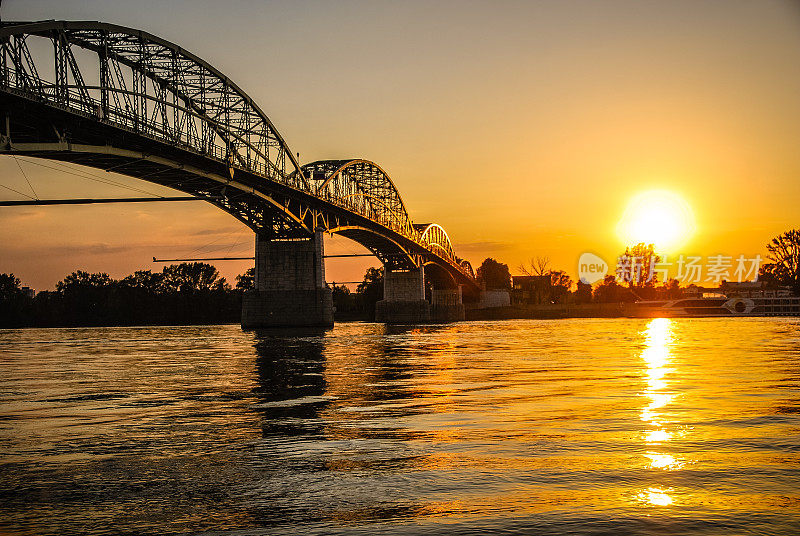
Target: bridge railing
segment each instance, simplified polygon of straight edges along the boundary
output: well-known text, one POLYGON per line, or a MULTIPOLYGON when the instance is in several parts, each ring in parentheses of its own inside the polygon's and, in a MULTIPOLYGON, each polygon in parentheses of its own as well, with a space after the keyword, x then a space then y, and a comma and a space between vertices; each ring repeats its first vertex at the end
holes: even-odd
MULTIPOLYGON (((167 141, 181 148, 215 159, 232 167, 243 167, 231 162, 231 152, 224 146, 212 140, 205 139, 190 130, 176 128, 169 123, 146 117, 141 117, 129 108, 116 105, 103 105, 101 98, 84 92, 85 86, 69 85, 65 87, 30 75, 20 76, 14 68, 8 68, 0 81, 0 86, 17 93, 28 98, 37 97, 52 105, 71 111, 77 111, 100 121, 112 124, 152 138, 158 141, 167 141)), ((265 163, 257 160, 252 160, 248 163, 247 170, 264 178, 270 179, 269 168, 265 163)), ((199 120, 206 120, 198 114, 186 108, 181 110, 199 120)), ((125 91, 114 88, 104 88, 110 94, 125 94, 125 91)), ((139 96, 156 104, 158 100, 149 94, 139 96)), ((89 90, 100 89, 89 86, 89 90)))

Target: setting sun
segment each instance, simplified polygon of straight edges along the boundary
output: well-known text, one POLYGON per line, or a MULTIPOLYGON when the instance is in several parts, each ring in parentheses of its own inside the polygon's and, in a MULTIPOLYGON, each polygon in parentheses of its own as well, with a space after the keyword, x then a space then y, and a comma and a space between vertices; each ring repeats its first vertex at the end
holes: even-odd
POLYGON ((654 244, 656 250, 663 252, 679 247, 691 237, 695 228, 694 217, 690 206, 683 198, 672 192, 661 190, 652 190, 637 195, 629 202, 617 228, 618 235, 625 245, 633 245, 639 243, 654 244))

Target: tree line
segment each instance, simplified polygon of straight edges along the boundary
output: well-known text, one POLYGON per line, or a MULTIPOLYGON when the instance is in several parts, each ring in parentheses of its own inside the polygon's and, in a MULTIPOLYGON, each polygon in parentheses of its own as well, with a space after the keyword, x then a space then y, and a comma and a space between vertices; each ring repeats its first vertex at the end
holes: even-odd
MULTIPOLYGON (((120 279, 114 279, 106 273, 91 273, 80 270, 73 272, 57 283, 54 291, 42 291, 33 296, 26 293, 19 278, 9 273, 0 273, 0 327, 57 327, 115 325, 162 325, 236 323, 241 321, 242 293, 254 288, 254 268, 249 269, 236 277, 235 283, 232 287, 213 265, 200 262, 166 265, 161 271, 139 270, 120 279)), ((372 320, 375 303, 383 297, 383 268, 369 268, 354 293, 345 286, 333 285, 332 290, 338 318, 372 320)))
MULTIPOLYGON (((574 282, 565 271, 551 268, 548 257, 533 257, 528 264, 523 263, 517 268, 526 276, 533 276, 535 282, 529 285, 529 301, 536 304, 557 303, 609 303, 632 302, 640 300, 663 300, 676 299, 694 291, 697 287, 693 285, 682 287, 677 279, 672 278, 659 282, 657 275, 622 282, 613 274, 606 275, 603 280, 594 286, 580 281, 574 282)), ((773 238, 766 246, 768 261, 759 267, 758 278, 767 288, 788 288, 800 294, 800 230, 792 229, 773 238)), ((475 273, 482 288, 512 290, 512 279, 508 265, 487 257, 475 273)), ((637 259, 644 268, 662 261, 653 245, 641 243, 626 249, 622 256, 637 259)))
MULTIPOLYGON (((232 287, 213 265, 200 262, 166 265, 161 271, 141 270, 120 279, 114 279, 105 273, 73 272, 57 283, 54 291, 43 291, 33 296, 27 294, 15 274, 0 274, 0 327, 28 327, 122 325, 239 323, 241 316, 242 293, 255 287, 253 267, 237 277, 232 287)), ((612 303, 679 298, 692 287, 682 287, 676 279, 659 282, 657 278, 620 283, 611 273, 594 286, 580 282, 575 283, 565 271, 551 268, 548 258, 536 257, 528 264, 519 266, 521 272, 545 283, 534 289, 533 303, 612 303)), ((772 287, 788 287, 800 293, 800 230, 794 229, 773 238, 767 246, 767 263, 760 266, 759 279, 772 287)), ((337 319, 373 320, 376 301, 383 299, 383 268, 369 268, 354 292, 342 285, 331 286, 337 319)), ((512 279, 508 265, 487 257, 475 273, 482 288, 512 290, 512 279)), ((640 244, 626 250, 627 255, 659 260, 651 245, 640 244)))
POLYGON ((241 293, 246 282, 244 275, 237 277, 237 285, 233 289, 213 265, 202 263, 182 263, 164 267, 162 271, 140 270, 119 280, 111 278, 107 273, 91 273, 80 270, 73 272, 57 283, 55 291, 42 291, 31 297, 22 290, 19 279, 12 274, 0 274, 0 327, 42 326, 79 326, 165 324, 197 324, 238 322, 241 312, 241 293))

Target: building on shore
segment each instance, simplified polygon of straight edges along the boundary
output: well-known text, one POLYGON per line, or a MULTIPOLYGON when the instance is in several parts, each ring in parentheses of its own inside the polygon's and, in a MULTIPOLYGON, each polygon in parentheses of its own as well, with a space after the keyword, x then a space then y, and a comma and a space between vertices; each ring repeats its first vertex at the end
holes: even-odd
POLYGON ((512 276, 511 304, 516 305, 539 304, 548 303, 553 290, 552 279, 549 274, 538 276, 512 276))

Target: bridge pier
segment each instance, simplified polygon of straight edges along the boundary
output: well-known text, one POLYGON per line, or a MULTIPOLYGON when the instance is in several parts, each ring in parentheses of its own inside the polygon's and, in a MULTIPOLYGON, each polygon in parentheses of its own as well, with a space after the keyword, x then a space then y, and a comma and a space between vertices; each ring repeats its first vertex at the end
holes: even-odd
POLYGON ((241 325, 243 329, 278 327, 303 327, 308 326, 329 327, 333 325, 333 310, 332 293, 325 283, 322 231, 316 231, 313 237, 306 239, 276 240, 256 233, 255 258, 255 290, 244 293, 241 325))
POLYGON ((462 301, 462 289, 460 285, 454 289, 448 288, 432 290, 431 319, 434 322, 450 322, 465 320, 465 308, 462 301))
POLYGON ((424 267, 407 270, 391 270, 385 266, 384 281, 384 299, 376 303, 375 317, 376 321, 392 324, 404 324, 425 323, 430 321, 431 306, 425 298, 424 273, 424 267))

